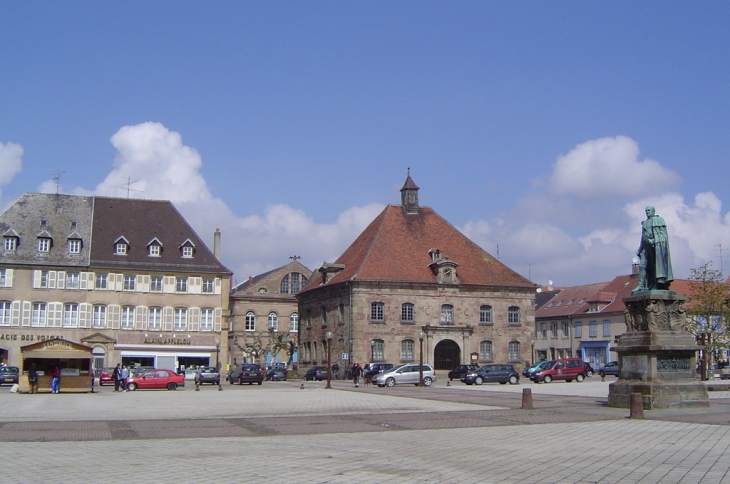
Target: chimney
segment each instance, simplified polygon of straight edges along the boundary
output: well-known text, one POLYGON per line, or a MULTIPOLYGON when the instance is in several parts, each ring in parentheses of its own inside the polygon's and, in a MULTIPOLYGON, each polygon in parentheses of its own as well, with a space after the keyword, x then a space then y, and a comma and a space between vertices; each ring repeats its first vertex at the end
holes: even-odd
POLYGON ((220 252, 221 236, 221 232, 219 228, 216 228, 215 233, 214 231, 213 249, 213 253, 216 258, 216 259, 220 260, 220 252))

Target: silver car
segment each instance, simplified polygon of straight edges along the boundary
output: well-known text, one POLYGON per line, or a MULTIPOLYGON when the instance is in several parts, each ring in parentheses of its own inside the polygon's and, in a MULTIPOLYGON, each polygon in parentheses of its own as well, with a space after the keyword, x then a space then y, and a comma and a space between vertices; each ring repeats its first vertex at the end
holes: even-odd
MULTIPOLYGON (((419 364, 406 364, 391 369, 373 376, 371 382, 381 387, 387 386, 391 387, 397 384, 410 384, 419 385, 419 364)), ((435 371, 431 365, 427 364, 423 364, 423 382, 424 386, 430 386, 436 379, 435 371)))

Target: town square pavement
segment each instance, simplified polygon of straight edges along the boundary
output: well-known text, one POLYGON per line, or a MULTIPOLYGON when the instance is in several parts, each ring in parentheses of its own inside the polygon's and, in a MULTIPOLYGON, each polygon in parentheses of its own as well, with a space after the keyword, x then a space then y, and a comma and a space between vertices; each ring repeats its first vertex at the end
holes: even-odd
POLYGON ((0 388, 0 478, 4 482, 163 482, 188 483, 215 482, 399 483, 422 482, 457 483, 481 482, 550 483, 730 483, 730 390, 711 391, 710 408, 645 411, 645 419, 630 419, 627 411, 606 406, 609 382, 594 376, 582 383, 567 383, 469 386, 440 380, 430 388, 353 386, 351 382, 334 381, 331 391, 321 382, 266 382, 262 385, 205 386, 197 393, 191 385, 176 391, 154 390, 117 393, 105 386, 93 394, 9 394, 7 386, 0 388), (521 409, 524 389, 531 390, 534 409, 521 409))

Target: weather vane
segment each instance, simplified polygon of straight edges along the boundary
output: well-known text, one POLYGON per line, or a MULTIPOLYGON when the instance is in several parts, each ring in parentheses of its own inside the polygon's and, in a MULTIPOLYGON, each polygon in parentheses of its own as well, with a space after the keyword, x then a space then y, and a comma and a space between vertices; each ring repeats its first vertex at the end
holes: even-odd
POLYGON ((301 256, 295 255, 290 256, 288 257, 294 261, 299 260, 297 259, 301 259, 301 256))

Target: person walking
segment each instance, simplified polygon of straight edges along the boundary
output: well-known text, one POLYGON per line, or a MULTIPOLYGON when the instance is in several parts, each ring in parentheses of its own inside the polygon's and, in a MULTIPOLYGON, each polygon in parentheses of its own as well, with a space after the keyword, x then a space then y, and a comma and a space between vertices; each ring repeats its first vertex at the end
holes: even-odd
POLYGON ((38 375, 34 363, 32 363, 29 369, 28 374, 28 379, 30 387, 30 394, 38 394, 38 375))
POLYGON ((116 392, 120 391, 120 386, 122 379, 121 365, 118 363, 115 368, 113 373, 113 377, 115 389, 115 393, 116 392))
POLYGON ((360 377, 362 373, 362 368, 358 362, 354 362, 352 369, 352 374, 355 386, 355 387, 359 387, 359 383, 360 377))
POLYGON ((51 370, 51 374, 52 378, 51 381, 51 390, 53 394, 58 394, 60 390, 60 385, 61 371, 60 367, 54 364, 51 370))
POLYGON ((336 363, 334 363, 332 367, 333 376, 336 381, 338 379, 339 365, 336 363))
POLYGON ((123 392, 127 391, 128 380, 130 375, 130 372, 127 366, 123 366, 122 370, 121 371, 121 377, 123 392))

